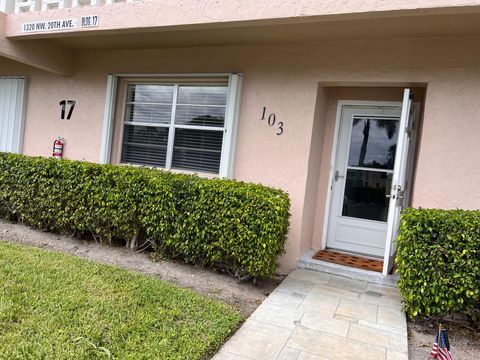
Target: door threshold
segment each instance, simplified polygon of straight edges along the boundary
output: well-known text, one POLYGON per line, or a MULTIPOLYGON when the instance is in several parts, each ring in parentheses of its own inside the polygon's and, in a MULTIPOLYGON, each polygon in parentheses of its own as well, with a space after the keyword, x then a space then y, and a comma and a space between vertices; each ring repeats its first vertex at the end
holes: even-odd
POLYGON ((360 255, 343 252, 330 249, 325 249, 317 252, 313 255, 313 259, 352 267, 367 270, 373 271, 381 273, 383 270, 383 262, 382 260, 366 257, 360 255))
POLYGON ((314 250, 310 250, 301 257, 297 264, 297 268, 307 269, 344 277, 348 278, 385 286, 395 287, 399 277, 398 275, 391 275, 383 276, 383 274, 375 271, 367 270, 362 269, 315 259, 312 257, 318 252, 314 250))

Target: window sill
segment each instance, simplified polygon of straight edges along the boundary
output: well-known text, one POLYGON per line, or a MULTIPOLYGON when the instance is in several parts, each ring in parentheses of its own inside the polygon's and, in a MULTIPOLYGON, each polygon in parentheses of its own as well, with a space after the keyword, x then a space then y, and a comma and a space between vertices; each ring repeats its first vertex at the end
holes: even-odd
POLYGON ((165 168, 152 166, 135 164, 129 163, 119 163, 115 164, 112 165, 116 165, 126 166, 139 167, 144 167, 152 169, 160 170, 177 174, 194 175, 196 175, 200 177, 205 178, 212 179, 219 178, 221 177, 217 174, 202 172, 198 172, 189 170, 175 169, 168 169, 170 170, 165 169, 165 168))

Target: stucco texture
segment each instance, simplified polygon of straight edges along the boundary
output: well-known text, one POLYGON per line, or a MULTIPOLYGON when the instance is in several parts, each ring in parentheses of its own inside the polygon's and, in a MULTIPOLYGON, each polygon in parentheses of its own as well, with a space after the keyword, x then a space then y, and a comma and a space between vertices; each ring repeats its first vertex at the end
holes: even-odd
MULTIPOLYGON (((162 6, 158 6, 158 0, 143 0, 130 2, 118 3, 113 6, 103 6, 94 8, 95 13, 101 19, 98 28, 77 30, 81 32, 89 32, 110 31, 125 32, 132 29, 144 29, 180 27, 187 28, 200 28, 206 25, 219 27, 228 24, 235 27, 250 25, 260 22, 278 23, 295 22, 307 22, 313 20, 321 20, 367 18, 382 16, 388 16, 430 14, 446 14, 470 12, 478 12, 480 4, 479 0, 367 0, 325 0, 321 1, 315 0, 272 0, 268 1, 246 0, 241 1, 233 0, 198 0, 194 2, 190 0, 162 0, 162 6)), ((92 15, 92 8, 87 6, 49 11, 14 14, 10 14, 6 29, 7 37, 31 37, 32 34, 22 33, 21 23, 27 21, 46 20, 68 18, 72 16, 92 15)))
MULTIPOLYGON (((300 255, 309 248, 320 246, 324 204, 332 140, 332 119, 327 114, 335 104, 328 100, 333 87, 387 87, 424 86, 426 90, 423 121, 414 185, 413 206, 474 209, 480 207, 480 192, 475 189, 480 180, 480 58, 479 37, 465 38, 346 41, 330 41, 300 44, 187 48, 152 50, 80 51, 74 54, 74 76, 62 77, 0 59, 0 75, 28 75, 29 82, 24 149, 24 154, 50 156, 53 141, 58 134, 66 139, 65 157, 99 162, 107 73, 190 73, 241 72, 245 75, 241 109, 235 170, 235 178, 281 188, 290 194, 292 202, 292 219, 286 255, 281 260, 281 273, 293 268, 300 255), (260 119, 264 105, 284 124, 284 133, 280 136, 260 119), (77 104, 71 120, 59 120, 59 101, 64 99, 76 100, 77 104)), ((371 90, 363 95, 357 88, 355 96, 358 100, 372 100, 371 90)))

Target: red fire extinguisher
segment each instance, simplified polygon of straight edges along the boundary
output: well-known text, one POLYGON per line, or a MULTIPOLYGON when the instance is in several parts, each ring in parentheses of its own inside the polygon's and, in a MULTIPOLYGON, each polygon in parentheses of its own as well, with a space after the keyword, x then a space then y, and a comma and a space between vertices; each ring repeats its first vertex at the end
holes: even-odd
POLYGON ((57 137, 53 144, 53 155, 52 153, 53 158, 58 159, 62 159, 63 155, 64 139, 60 137, 57 137))

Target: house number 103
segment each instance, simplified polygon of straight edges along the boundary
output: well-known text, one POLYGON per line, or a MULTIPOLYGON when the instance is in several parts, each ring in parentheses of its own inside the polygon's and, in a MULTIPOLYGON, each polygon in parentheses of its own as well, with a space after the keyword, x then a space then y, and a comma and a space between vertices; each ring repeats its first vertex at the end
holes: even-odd
POLYGON ((277 125, 277 131, 276 135, 282 135, 284 130, 283 127, 284 126, 283 122, 276 122, 276 115, 273 113, 269 114, 267 118, 267 114, 266 116, 267 111, 266 107, 263 107, 262 116, 260 120, 267 120, 268 125, 271 127, 277 125))

